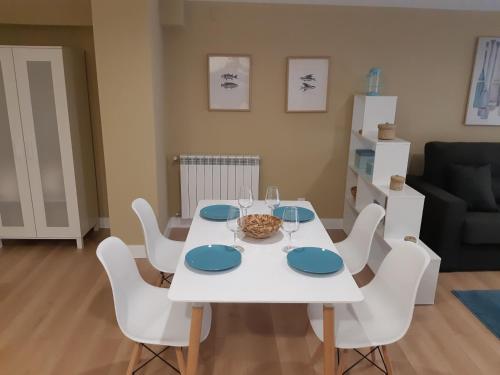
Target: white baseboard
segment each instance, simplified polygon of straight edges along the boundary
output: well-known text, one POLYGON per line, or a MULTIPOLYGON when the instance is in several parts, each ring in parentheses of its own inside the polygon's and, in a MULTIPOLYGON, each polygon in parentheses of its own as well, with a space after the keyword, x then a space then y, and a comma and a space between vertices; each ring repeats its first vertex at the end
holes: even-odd
POLYGON ((170 234, 170 232, 172 228, 189 228, 192 222, 192 219, 185 219, 178 217, 171 217, 168 221, 166 227, 164 231, 164 234, 167 238, 170 234))
POLYGON ((101 228, 108 229, 110 228, 110 224, 109 217, 99 217, 99 227, 101 228))
POLYGON ((320 219, 324 227, 328 230, 339 229, 343 229, 343 220, 340 218, 322 218, 320 219))
POLYGON ((146 258, 146 254, 145 247, 144 245, 128 245, 129 248, 134 258, 146 258))

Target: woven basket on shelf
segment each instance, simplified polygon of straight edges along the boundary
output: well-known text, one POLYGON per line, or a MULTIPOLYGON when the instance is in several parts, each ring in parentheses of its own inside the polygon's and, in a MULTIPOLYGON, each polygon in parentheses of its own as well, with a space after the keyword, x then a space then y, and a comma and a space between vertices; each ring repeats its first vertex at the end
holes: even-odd
POLYGON ((393 140, 395 137, 395 125, 393 124, 386 123, 384 124, 379 124, 378 127, 378 139, 381 140, 393 140))
POLYGON ((391 175, 390 186, 390 190, 400 191, 404 189, 403 188, 405 183, 405 177, 397 175, 393 175, 392 177, 391 175))
POLYGON ((350 192, 351 190, 351 195, 352 195, 354 200, 356 200, 357 192, 357 186, 353 186, 352 188, 351 186, 350 192))
POLYGON ((404 237, 404 241, 407 241, 417 243, 417 240, 415 236, 408 235, 404 237))

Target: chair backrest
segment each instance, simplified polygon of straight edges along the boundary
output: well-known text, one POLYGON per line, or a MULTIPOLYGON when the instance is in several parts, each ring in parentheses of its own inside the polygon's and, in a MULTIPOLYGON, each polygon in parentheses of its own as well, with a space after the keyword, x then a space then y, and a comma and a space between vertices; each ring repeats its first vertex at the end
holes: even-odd
POLYGON ((163 236, 160 231, 158 224, 157 219, 152 207, 145 199, 141 198, 136 198, 132 203, 132 208, 138 217, 141 223, 144 235, 145 245, 146 251, 149 259, 153 262, 155 261, 156 253, 155 255, 156 244, 163 236))
POLYGON ((353 227, 346 240, 351 248, 358 252, 356 260, 359 260, 359 264, 349 267, 352 268, 351 272, 356 273, 360 271, 367 263, 372 243, 373 237, 378 226, 385 214, 384 208, 377 204, 371 203, 364 208, 359 214, 353 226, 353 227))
POLYGON ((385 316, 382 318, 391 319, 392 330, 396 336, 395 340, 398 340, 404 336, 410 325, 412 318, 417 292, 423 275, 430 261, 430 257, 424 248, 412 242, 402 242, 398 245, 393 247, 384 259, 372 281, 362 289, 366 299, 372 298, 378 305, 382 304, 392 312, 393 316, 385 316))
POLYGON ((98 246, 97 251, 97 256, 104 268, 107 274, 111 284, 115 308, 116 317, 120 328, 125 335, 128 336, 126 329, 127 323, 128 309, 132 302, 133 297, 137 290, 144 286, 146 283, 139 274, 137 267, 129 248, 123 241, 116 237, 109 237, 101 242, 98 246))

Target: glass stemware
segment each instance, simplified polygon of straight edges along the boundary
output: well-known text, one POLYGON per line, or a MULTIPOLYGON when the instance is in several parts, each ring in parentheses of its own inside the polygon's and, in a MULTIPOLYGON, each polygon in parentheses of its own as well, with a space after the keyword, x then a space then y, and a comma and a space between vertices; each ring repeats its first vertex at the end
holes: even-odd
POLYGON ((242 212, 242 216, 246 216, 248 212, 248 208, 250 208, 253 204, 253 196, 251 188, 250 188, 246 186, 241 186, 239 190, 238 197, 238 203, 240 207, 242 212))
POLYGON ((275 186, 269 186, 266 191, 266 195, 265 200, 267 206, 269 207, 271 211, 271 215, 273 215, 276 208, 279 207, 280 203, 279 191, 277 187, 275 186))
POLYGON ((235 207, 229 207, 228 212, 226 223, 227 228, 233 233, 233 247, 241 251, 243 247, 237 246, 237 236, 238 232, 242 229, 243 225, 243 217, 242 217, 239 209, 235 207))
POLYGON ((287 252, 294 248, 292 245, 292 233, 298 231, 299 227, 299 216, 297 207, 285 207, 283 211, 282 220, 282 227, 284 231, 288 233, 289 240, 288 245, 283 248, 284 251, 287 252))

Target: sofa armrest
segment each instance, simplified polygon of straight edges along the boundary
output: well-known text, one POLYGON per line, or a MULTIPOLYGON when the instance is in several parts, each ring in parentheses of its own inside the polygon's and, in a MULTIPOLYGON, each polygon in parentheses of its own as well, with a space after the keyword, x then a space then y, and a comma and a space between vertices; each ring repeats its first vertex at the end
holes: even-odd
POLYGON ((414 176, 408 176, 407 183, 421 193, 425 195, 425 199, 421 230, 421 238, 427 244, 437 253, 442 257, 442 270, 453 270, 457 268, 459 264, 459 255, 461 239, 461 233, 467 210, 467 203, 462 199, 450 193, 439 187, 427 182, 420 177, 414 176))

